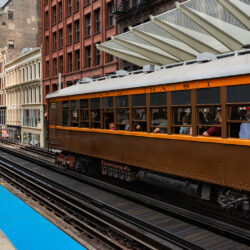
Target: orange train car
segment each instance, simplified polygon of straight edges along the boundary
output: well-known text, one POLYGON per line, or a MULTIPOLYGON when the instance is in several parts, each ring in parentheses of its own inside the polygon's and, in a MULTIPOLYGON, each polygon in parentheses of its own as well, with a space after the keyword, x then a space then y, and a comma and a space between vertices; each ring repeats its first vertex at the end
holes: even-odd
POLYGON ((72 86, 47 95, 48 107, 48 146, 60 150, 55 160, 58 164, 83 172, 95 171, 105 175, 127 181, 140 180, 166 187, 179 192, 200 197, 207 200, 212 199, 212 193, 216 192, 215 199, 224 207, 233 207, 241 204, 244 210, 249 210, 250 171, 250 49, 234 53, 218 56, 215 60, 208 57, 205 61, 195 60, 178 64, 164 66, 157 68, 146 66, 143 70, 135 72, 118 71, 116 75, 94 80, 86 79, 72 86))

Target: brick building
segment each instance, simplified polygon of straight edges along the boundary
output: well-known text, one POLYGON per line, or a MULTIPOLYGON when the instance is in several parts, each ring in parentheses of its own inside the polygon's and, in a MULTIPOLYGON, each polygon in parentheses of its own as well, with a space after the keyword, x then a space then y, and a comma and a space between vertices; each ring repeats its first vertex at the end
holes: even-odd
POLYGON ((43 51, 42 55, 43 65, 43 71, 44 103, 46 94, 58 90, 58 76, 61 72, 61 79, 62 87, 66 87, 76 83, 76 82, 84 77, 97 77, 110 74, 117 70, 117 59, 110 55, 96 49, 95 44, 104 42, 114 35, 116 35, 116 25, 114 15, 114 0, 52 0, 54 1, 42 0, 42 7, 43 27, 42 31, 43 41, 43 51))

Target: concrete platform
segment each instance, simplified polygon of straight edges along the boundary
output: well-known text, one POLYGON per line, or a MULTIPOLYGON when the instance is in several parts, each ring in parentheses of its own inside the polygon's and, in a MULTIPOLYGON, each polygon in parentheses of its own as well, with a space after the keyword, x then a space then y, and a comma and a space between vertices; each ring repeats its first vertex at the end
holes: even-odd
POLYGON ((16 250, 16 249, 6 236, 0 229, 0 250, 16 250))
POLYGON ((24 250, 65 250, 84 250, 85 248, 38 213, 10 192, 0 184, 0 250, 13 250, 17 249, 24 250))

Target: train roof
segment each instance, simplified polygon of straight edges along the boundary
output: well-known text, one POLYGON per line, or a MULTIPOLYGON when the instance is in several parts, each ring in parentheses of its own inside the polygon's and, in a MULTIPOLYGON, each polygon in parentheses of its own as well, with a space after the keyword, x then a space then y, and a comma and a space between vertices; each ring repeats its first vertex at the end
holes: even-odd
POLYGON ((170 84, 200 80, 212 79, 217 78, 250 74, 250 50, 246 50, 241 52, 225 54, 215 57, 216 59, 207 62, 196 60, 174 65, 169 65, 163 66, 158 70, 150 73, 146 73, 142 71, 140 73, 136 72, 131 72, 126 76, 120 77, 110 76, 104 79, 97 79, 90 83, 78 84, 65 88, 49 94, 46 97, 47 99, 79 95, 85 94, 102 92, 135 88, 153 86, 165 84, 170 84))

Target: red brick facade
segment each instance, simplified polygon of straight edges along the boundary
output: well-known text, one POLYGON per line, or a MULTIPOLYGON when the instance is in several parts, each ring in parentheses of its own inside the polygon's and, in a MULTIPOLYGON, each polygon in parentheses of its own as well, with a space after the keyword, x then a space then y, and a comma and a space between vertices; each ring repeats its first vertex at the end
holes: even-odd
POLYGON ((45 102, 45 95, 58 89, 58 74, 62 73, 61 83, 63 87, 69 86, 75 83, 84 77, 96 77, 114 73, 117 69, 117 59, 113 58, 109 55, 102 52, 98 53, 95 44, 104 42, 116 34, 117 29, 114 16, 114 0, 42 0, 43 42, 43 50, 42 54, 43 68, 43 85, 44 100, 45 102))

